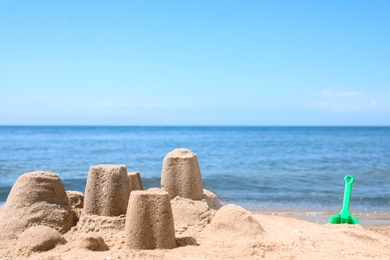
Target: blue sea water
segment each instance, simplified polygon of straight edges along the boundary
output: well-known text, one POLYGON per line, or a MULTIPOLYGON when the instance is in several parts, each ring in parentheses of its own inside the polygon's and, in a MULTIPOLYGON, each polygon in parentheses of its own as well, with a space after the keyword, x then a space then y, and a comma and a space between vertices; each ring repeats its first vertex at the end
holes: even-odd
POLYGON ((109 127, 99 126, 93 127, 43 126, 0 126, 0 204, 4 203, 12 186, 20 175, 26 172, 36 170, 48 170, 59 174, 64 184, 66 190, 76 190, 84 192, 89 166, 105 163, 125 164, 129 171, 140 171, 145 188, 159 187, 163 159, 167 153, 176 148, 188 148, 197 154, 205 188, 215 193, 223 203, 235 203, 251 210, 274 212, 336 212, 340 210, 344 191, 343 177, 347 174, 352 174, 355 178, 352 194, 351 211, 357 214, 390 214, 390 127, 140 127, 109 127))

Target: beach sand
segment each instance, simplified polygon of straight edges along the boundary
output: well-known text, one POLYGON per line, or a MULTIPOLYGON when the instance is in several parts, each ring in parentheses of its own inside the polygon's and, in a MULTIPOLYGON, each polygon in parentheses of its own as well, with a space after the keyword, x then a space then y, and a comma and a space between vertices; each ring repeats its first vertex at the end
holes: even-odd
POLYGON ((172 249, 138 250, 129 249, 126 243, 124 230, 125 216, 109 217, 90 215, 82 215, 77 225, 62 235, 64 241, 57 243, 53 249, 47 251, 34 249, 34 245, 39 242, 32 234, 30 238, 7 240, 2 240, 0 244, 0 259, 128 259, 132 258, 143 259, 290 259, 341 259, 390 258, 390 226, 336 225, 318 224, 290 217, 252 213, 236 205, 227 205, 217 210, 210 208, 206 200, 196 201, 177 197, 171 201, 175 224, 176 246, 172 249))

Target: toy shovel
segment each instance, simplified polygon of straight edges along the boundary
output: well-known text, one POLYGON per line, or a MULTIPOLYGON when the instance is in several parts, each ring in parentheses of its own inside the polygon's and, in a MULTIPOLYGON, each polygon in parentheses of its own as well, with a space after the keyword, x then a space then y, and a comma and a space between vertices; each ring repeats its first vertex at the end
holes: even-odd
POLYGON ((330 224, 360 224, 358 219, 355 217, 351 216, 349 209, 351 195, 352 185, 354 182, 354 177, 351 175, 347 175, 344 177, 345 187, 344 193, 343 204, 342 209, 339 214, 338 214, 331 216, 328 222, 330 224))

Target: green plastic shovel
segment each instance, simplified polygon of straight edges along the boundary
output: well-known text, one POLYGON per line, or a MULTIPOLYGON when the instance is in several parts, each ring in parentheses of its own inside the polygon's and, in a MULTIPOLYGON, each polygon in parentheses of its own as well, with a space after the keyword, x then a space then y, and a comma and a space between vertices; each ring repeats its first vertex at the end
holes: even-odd
POLYGON ((330 224, 360 224, 359 220, 355 217, 351 216, 349 209, 351 196, 352 186, 354 182, 354 177, 351 175, 347 175, 344 177, 345 187, 342 209, 339 214, 338 214, 331 216, 328 222, 330 224))

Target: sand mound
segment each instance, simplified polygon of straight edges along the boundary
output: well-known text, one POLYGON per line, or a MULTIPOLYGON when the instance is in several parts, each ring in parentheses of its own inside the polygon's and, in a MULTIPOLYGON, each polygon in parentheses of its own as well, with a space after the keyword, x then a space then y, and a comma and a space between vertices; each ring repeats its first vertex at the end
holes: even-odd
POLYGON ((243 238, 252 239, 258 239, 265 232, 262 226, 252 213, 237 205, 230 204, 223 207, 217 211, 215 215, 207 229, 207 232, 209 232, 220 235, 225 239, 231 240, 235 240, 243 238))
MULTIPOLYGON (((113 217, 103 216, 82 214, 79 221, 76 226, 71 229, 65 236, 68 240, 68 242, 72 240, 76 248, 80 248, 79 242, 76 238, 82 237, 86 238, 90 237, 101 237, 110 250, 118 250, 122 249, 125 245, 124 227, 125 225, 125 215, 116 216, 113 217)), ((93 238, 91 239, 86 239, 92 241, 85 241, 82 248, 87 249, 90 251, 101 251, 95 248, 104 248, 104 246, 96 247, 96 243, 102 244, 98 241, 93 241, 93 238), (90 247, 87 243, 91 243, 90 247)))
POLYGON ((77 243, 76 241, 78 247, 81 248, 93 251, 106 251, 110 249, 104 241, 102 237, 95 235, 82 235, 77 239, 77 243))
POLYGON ((25 230, 29 227, 36 225, 44 225, 64 233, 70 229, 74 223, 74 221, 69 201, 60 178, 56 173, 37 171, 26 173, 21 175, 12 188, 10 193, 4 206, 0 208, 0 239, 15 239, 25 230))
POLYGON ((211 221, 216 211, 208 206, 208 203, 205 201, 196 201, 185 198, 179 197, 175 197, 171 202, 172 209, 174 220, 176 235, 181 237, 186 236, 195 236, 199 232, 203 230, 211 221))
POLYGON ((63 244, 67 242, 62 235, 57 231, 53 229, 46 226, 38 225, 39 226, 34 226, 27 229, 21 234, 17 240, 15 247, 19 254, 24 255, 28 255, 33 252, 41 252, 50 250, 54 248, 58 244, 63 244))
POLYGON ((203 189, 203 194, 202 201, 206 201, 209 207, 210 208, 215 210, 219 210, 222 206, 219 201, 218 197, 212 192, 205 189, 203 189))

